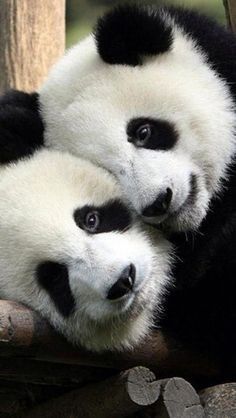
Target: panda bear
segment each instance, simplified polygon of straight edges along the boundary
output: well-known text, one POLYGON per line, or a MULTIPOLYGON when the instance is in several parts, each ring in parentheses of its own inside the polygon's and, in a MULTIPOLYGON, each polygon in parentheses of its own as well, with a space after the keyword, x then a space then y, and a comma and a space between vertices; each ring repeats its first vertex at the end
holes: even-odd
POLYGON ((95 33, 68 51, 51 72, 40 91, 39 100, 42 118, 45 124, 45 144, 61 150, 66 150, 88 159, 112 172, 118 179, 125 195, 131 202, 135 210, 148 222, 159 223, 172 231, 196 231, 206 215, 211 198, 221 191, 221 180, 225 175, 235 150, 235 118, 234 105, 235 61, 236 39, 212 22, 193 13, 171 8, 157 9, 134 6, 124 6, 110 12, 98 21, 95 33))
POLYGON ((91 163, 68 154, 52 150, 40 149, 33 156, 0 166, 0 297, 17 301, 27 305, 40 313, 61 333, 70 341, 94 351, 128 349, 133 347, 148 334, 153 323, 153 318, 161 308, 161 302, 170 278, 170 260, 171 246, 160 234, 158 240, 155 235, 155 248, 150 237, 139 224, 122 198, 120 188, 112 176, 103 169, 95 166, 91 163))
MULTIPOLYGON (((67 52, 53 69, 39 92, 28 96, 20 92, 11 92, 2 99, 2 105, 17 112, 16 132, 18 136, 16 143, 16 156, 33 152, 34 148, 45 146, 70 153, 88 160, 112 173, 119 182, 122 192, 140 217, 147 223, 155 224, 164 231, 176 254, 176 261, 171 269, 177 284, 163 303, 164 314, 161 325, 165 335, 177 345, 189 346, 201 353, 206 353, 220 361, 225 374, 227 368, 232 375, 236 376, 236 309, 235 305, 236 285, 235 277, 236 269, 235 253, 236 249, 235 151, 236 51, 236 38, 211 20, 195 12, 173 7, 159 8, 128 5, 116 8, 100 19, 93 34, 67 52), (24 118, 39 117, 37 132, 31 137, 21 124, 22 111, 24 118)), ((8 142, 3 135, 2 143, 2 158, 7 159, 8 142)))

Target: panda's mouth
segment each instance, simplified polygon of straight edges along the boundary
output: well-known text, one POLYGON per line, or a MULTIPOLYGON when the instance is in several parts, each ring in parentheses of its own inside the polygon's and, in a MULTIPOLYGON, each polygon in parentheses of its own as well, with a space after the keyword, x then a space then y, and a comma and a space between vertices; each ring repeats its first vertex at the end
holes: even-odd
POLYGON ((147 277, 143 278, 139 284, 135 286, 135 287, 132 292, 129 293, 116 300, 112 301, 111 302, 113 314, 116 316, 124 315, 126 318, 131 317, 135 317, 140 314, 143 310, 144 308, 144 304, 140 302, 142 298, 141 296, 145 287, 149 280, 152 276, 150 273, 147 277))
POLYGON ((189 182, 190 186, 189 188, 189 192, 186 198, 180 206, 176 210, 172 209, 165 217, 159 218, 156 224, 158 224, 158 228, 162 230, 168 230, 173 228, 182 230, 182 226, 183 220, 186 222, 190 215, 190 211, 191 213, 197 200, 199 189, 198 184, 197 175, 192 173, 190 177, 190 181, 189 182))
POLYGON ((178 209, 170 214, 171 217, 177 217, 184 212, 194 205, 196 201, 198 192, 197 179, 197 175, 192 173, 190 177, 190 189, 187 197, 178 209))
POLYGON ((146 223, 153 225, 157 225, 161 229, 167 225, 169 221, 171 222, 178 219, 181 216, 187 211, 195 204, 197 197, 198 193, 198 189, 197 178, 196 174, 192 173, 190 177, 189 184, 189 192, 183 203, 180 204, 176 210, 173 203, 171 209, 164 214, 159 216, 153 217, 146 217, 142 216, 142 217, 146 223))

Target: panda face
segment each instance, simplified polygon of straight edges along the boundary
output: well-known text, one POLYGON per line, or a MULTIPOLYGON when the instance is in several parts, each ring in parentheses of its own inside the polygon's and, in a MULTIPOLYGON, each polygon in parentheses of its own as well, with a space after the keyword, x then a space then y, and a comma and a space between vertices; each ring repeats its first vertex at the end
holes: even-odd
POLYGON ((123 192, 138 213, 149 223, 162 223, 173 230, 193 230, 198 227, 206 214, 210 200, 218 191, 235 148, 234 139, 235 119, 232 102, 227 87, 208 64, 205 57, 190 38, 183 34, 173 23, 172 46, 164 53, 150 57, 143 56, 142 65, 112 65, 103 61, 99 55, 93 36, 87 39, 67 53, 54 69, 40 92, 42 116, 46 123, 45 137, 48 145, 60 149, 64 149, 88 159, 112 172, 120 182, 123 192))
POLYGON ((38 152, 31 158, 2 169, 0 184, 1 199, 0 204, 0 283, 1 297, 22 302, 37 310, 70 340, 93 350, 112 349, 120 349, 134 345, 147 333, 151 325, 154 307, 158 307, 164 287, 168 277, 168 244, 161 238, 156 240, 160 245, 155 253, 151 242, 132 217, 128 208, 122 200, 119 188, 111 175, 87 162, 67 154, 44 150, 38 152))

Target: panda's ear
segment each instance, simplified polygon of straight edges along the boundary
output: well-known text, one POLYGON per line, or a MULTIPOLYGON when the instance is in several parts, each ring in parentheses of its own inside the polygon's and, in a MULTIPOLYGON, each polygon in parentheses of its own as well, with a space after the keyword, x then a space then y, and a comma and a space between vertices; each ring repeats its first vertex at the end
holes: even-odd
POLYGON ((142 64, 142 57, 144 56, 161 54, 169 50, 173 40, 171 27, 166 24, 158 12, 151 8, 135 5, 127 5, 118 7, 109 12, 99 19, 94 34, 98 51, 102 59, 106 62, 112 64, 120 64, 134 66, 142 64))
POLYGON ((43 138, 44 126, 39 111, 38 93, 34 93, 30 94, 15 90, 11 90, 0 97, 0 164, 5 164, 33 154, 35 150, 42 146, 44 141, 43 138))

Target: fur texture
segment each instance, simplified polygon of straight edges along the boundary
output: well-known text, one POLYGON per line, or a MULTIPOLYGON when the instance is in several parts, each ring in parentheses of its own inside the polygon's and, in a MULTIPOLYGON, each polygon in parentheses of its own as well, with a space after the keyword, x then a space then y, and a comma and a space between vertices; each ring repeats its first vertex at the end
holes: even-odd
MULTIPOLYGON (((42 117, 49 123, 44 137, 49 145, 81 155, 110 170, 118 179, 126 196, 138 213, 142 214, 160 194, 171 188, 173 195, 167 214, 145 220, 162 223, 176 249, 177 261, 173 270, 177 284, 176 289, 171 291, 164 307, 165 317, 161 325, 166 335, 178 342, 216 357, 222 361, 222 371, 235 377, 236 371, 235 349, 236 341, 235 277, 236 273, 235 257, 236 245, 235 168, 234 157, 236 148, 235 137, 236 67, 235 63, 236 37, 209 19, 194 12, 175 8, 152 9, 152 21, 156 18, 158 31, 160 19, 164 22, 162 26, 171 28, 172 42, 165 52, 151 56, 147 53, 138 54, 139 45, 135 45, 136 62, 124 61, 125 53, 123 49, 123 62, 118 62, 116 47, 112 58, 112 47, 96 34, 97 48, 93 37, 88 38, 68 52, 54 69, 40 92, 42 117), (171 148, 162 150, 142 147, 135 131, 130 141, 129 127, 131 122, 141 118, 144 125, 151 121, 152 134, 154 121, 166 121, 174 127, 178 137, 171 148), (103 51, 105 47, 111 61, 124 65, 109 65, 103 51)), ((116 16, 124 30, 119 33, 119 42, 127 36, 126 16, 136 16, 137 8, 124 8, 118 10, 116 16)), ((110 34, 108 16, 103 21, 102 32, 110 34)), ((148 19, 150 11, 141 7, 139 14, 144 14, 143 20, 148 19)), ((150 33, 142 28, 144 38, 150 33)), ((168 139, 163 134, 161 143, 168 139)), ((127 42, 127 56, 130 46, 127 42)), ((154 137, 158 138, 157 130, 154 137)), ((112 43, 112 37, 107 41, 112 43)))
POLYGON ((153 247, 151 240, 130 215, 127 219, 128 208, 121 204, 114 204, 121 200, 121 192, 113 177, 102 169, 68 154, 43 149, 30 158, 1 169, 0 184, 0 271, 0 297, 19 301, 40 312, 57 329, 71 341, 96 351, 107 349, 118 350, 132 347, 149 332, 154 312, 160 308, 162 297, 169 278, 169 257, 170 245, 159 235, 157 249, 153 247), (113 300, 108 299, 108 294, 125 270, 132 263, 133 288, 122 297, 113 296, 113 300), (85 221, 80 225, 75 220, 74 213, 79 210, 83 211, 82 220, 87 213, 94 213, 94 208, 101 221, 101 229, 97 229, 96 233, 91 231, 91 225, 85 221), (121 208, 126 216, 123 220, 123 226, 120 231, 120 216, 121 208), (114 207, 111 214, 111 202, 114 207))
POLYGON ((166 52, 171 48, 172 40, 172 31, 171 27, 166 25, 164 21, 151 9, 144 9, 140 7, 135 7, 131 5, 126 5, 124 14, 124 7, 117 8, 98 20, 95 32, 95 37, 99 54, 106 63, 113 64, 125 64, 133 66, 141 64, 144 56, 150 56, 160 54, 166 52))
MULTIPOLYGON (((40 92, 41 114, 46 127, 45 138, 47 145, 82 156, 108 169, 117 177, 124 193, 138 213, 142 213, 169 187, 173 194, 168 214, 147 219, 151 222, 161 223, 176 249, 177 259, 173 272, 177 280, 176 290, 172 290, 163 307, 165 314, 161 325, 168 336, 175 339, 177 343, 187 345, 221 359, 225 374, 227 365, 230 374, 235 377, 236 373, 235 355, 236 343, 235 331, 236 325, 235 294, 236 212, 235 119, 236 83, 236 41, 234 36, 204 16, 183 9, 165 8, 153 9, 151 14, 152 26, 156 16, 158 30, 169 27, 172 35, 171 45, 164 52, 153 55, 135 45, 134 57, 130 63, 129 52, 131 43, 127 41, 127 50, 122 49, 122 63, 115 47, 113 57, 110 42, 113 38, 106 39, 106 29, 113 30, 109 25, 109 14, 103 20, 96 37, 91 36, 70 50, 55 67, 40 92), (170 148, 160 150, 141 146, 140 138, 136 131, 130 134, 129 128, 131 122, 139 119, 145 125, 150 122, 153 134, 152 121, 165 121, 173 126, 177 136, 170 148), (109 62, 116 62, 116 66, 108 63, 103 48, 109 56, 109 62)), ((126 13, 130 20, 137 15, 137 8, 124 8, 112 13, 112 18, 127 24, 126 13)), ((147 22, 151 11, 141 7, 138 12, 139 20, 147 22)), ((125 30, 119 32, 119 43, 128 36, 133 41, 131 35, 125 30)), ((144 38, 150 34, 143 26, 144 38)), ((158 129, 154 134, 158 141, 158 129)), ((163 145, 165 140, 164 136, 160 138, 163 145)))
POLYGON ((0 163, 8 163, 22 157, 32 154, 36 148, 40 148, 44 144, 43 133, 44 129, 42 121, 38 114, 38 94, 36 93, 29 94, 12 90, 0 97, 0 163))
POLYGON ((232 163, 229 179, 225 181, 221 195, 211 201, 209 211, 199 230, 196 234, 174 234, 169 236, 176 250, 176 254, 178 261, 175 265, 173 272, 177 285, 171 292, 166 300, 166 304, 163 308, 165 313, 165 317, 161 325, 167 335, 182 343, 216 358, 221 362, 223 375, 235 380, 236 372, 236 358, 235 354, 236 346, 236 308, 235 304, 236 286, 236 261, 235 257, 236 251, 236 164, 232 163))
POLYGON ((226 176, 227 168, 235 151, 235 123, 234 100, 230 87, 234 81, 234 71, 220 73, 220 65, 215 65, 214 58, 218 62, 228 61, 232 65, 235 38, 209 20, 202 18, 196 13, 175 9, 154 9, 131 6, 119 8, 106 16, 100 21, 95 36, 91 36, 68 51, 51 72, 40 92, 41 114, 46 124, 45 139, 47 146, 69 151, 88 159, 112 172, 118 179, 125 195, 139 214, 143 214, 168 188, 172 190, 172 199, 166 214, 150 217, 144 220, 153 223, 162 223, 167 228, 178 231, 196 230, 206 215, 211 200, 221 189, 221 180, 226 176), (143 46, 135 31, 127 32, 129 28, 128 22, 136 21, 137 17, 146 24, 140 30, 143 39, 150 38, 149 28, 156 28, 159 38, 164 39, 167 28, 171 34, 171 45, 167 48, 164 41, 162 54, 158 49, 150 56, 143 46), (141 142, 135 140, 138 133, 134 132, 134 137, 130 139, 129 125, 135 120, 139 120, 140 124, 149 125, 151 133, 148 143, 153 146, 141 146, 141 142), (116 41, 111 49, 113 38, 110 33, 113 27, 115 40, 119 35, 119 45, 122 45, 122 57, 128 56, 135 61, 130 54, 130 49, 136 39, 135 55, 140 46, 142 61, 134 67, 128 60, 117 58, 116 41), (160 123, 169 123, 179 139, 173 136, 170 144, 169 131, 164 132, 160 123), (197 199, 191 199, 192 194, 191 179, 196 178, 197 199), (120 65, 107 64, 103 49, 108 55, 114 53, 110 60, 120 65), (118 25, 111 24, 115 19, 124 30, 118 30, 118 25), (219 37, 224 48, 219 52, 218 41, 219 37), (209 43, 203 29, 209 34, 209 43), (187 20, 191 20, 192 32, 187 20), (132 41, 127 42, 127 35, 132 41))

